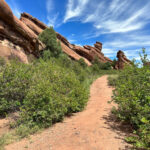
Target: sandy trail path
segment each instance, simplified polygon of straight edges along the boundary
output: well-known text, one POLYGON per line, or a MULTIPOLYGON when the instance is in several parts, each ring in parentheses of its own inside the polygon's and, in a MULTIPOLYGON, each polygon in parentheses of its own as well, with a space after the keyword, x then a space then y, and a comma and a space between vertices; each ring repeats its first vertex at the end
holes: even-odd
MULTIPOLYGON (((114 125, 113 116, 111 119, 110 112, 113 104, 108 104, 108 101, 111 100, 112 92, 112 88, 108 86, 107 81, 107 76, 103 76, 95 81, 92 85, 90 91, 90 99, 86 108, 83 112, 76 113, 71 117, 66 119, 61 123, 56 124, 52 127, 45 130, 41 133, 31 136, 31 139, 24 139, 19 142, 6 146, 6 150, 129 150, 129 148, 126 148, 127 144, 124 142, 125 132, 122 132, 118 126, 119 125, 114 125)), ((127 127, 123 127, 124 129, 127 127)))

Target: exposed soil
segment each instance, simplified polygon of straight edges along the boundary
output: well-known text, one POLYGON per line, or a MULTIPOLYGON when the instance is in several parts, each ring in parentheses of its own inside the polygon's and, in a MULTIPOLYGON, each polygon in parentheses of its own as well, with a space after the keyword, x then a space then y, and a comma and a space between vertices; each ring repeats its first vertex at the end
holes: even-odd
POLYGON ((107 76, 103 76, 95 81, 91 86, 90 95, 90 99, 86 108, 83 112, 77 113, 70 117, 65 119, 62 123, 58 123, 39 134, 34 135, 29 139, 24 139, 19 142, 6 146, 6 150, 129 150, 128 144, 123 141, 125 137, 129 128, 125 125, 121 126, 117 123, 115 119, 110 113, 113 105, 107 102, 111 100, 112 92, 112 88, 108 86, 107 81, 107 76))

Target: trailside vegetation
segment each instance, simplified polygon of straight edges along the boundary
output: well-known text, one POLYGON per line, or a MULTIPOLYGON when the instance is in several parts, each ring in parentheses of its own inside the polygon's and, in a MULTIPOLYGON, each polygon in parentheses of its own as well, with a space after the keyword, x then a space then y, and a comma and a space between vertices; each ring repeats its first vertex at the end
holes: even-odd
POLYGON ((150 66, 146 66, 145 63, 149 62, 149 61, 146 54, 145 55, 145 50, 143 50, 143 55, 140 55, 143 64, 139 67, 135 64, 131 66, 127 66, 124 70, 120 71, 118 76, 117 79, 113 83, 111 77, 110 78, 110 84, 116 85, 115 86, 114 94, 113 99, 113 101, 118 104, 118 106, 113 112, 119 119, 126 122, 131 125, 131 126, 133 130, 134 136, 130 137, 129 136, 126 140, 134 145, 135 148, 146 149, 150 149, 150 66))
POLYGON ((71 115, 73 113, 78 112, 84 109, 87 103, 89 95, 89 89, 90 85, 95 79, 101 75, 114 73, 116 71, 110 70, 103 70, 99 68, 94 69, 94 65, 89 68, 83 59, 76 61, 71 60, 67 55, 62 52, 60 45, 57 41, 55 32, 52 27, 45 30, 39 35, 39 39, 44 43, 46 47, 44 52, 41 53, 41 57, 37 60, 33 60, 30 64, 23 64, 17 61, 12 61, 7 65, 2 59, 0 62, 0 115, 4 117, 11 113, 17 113, 19 117, 18 117, 16 121, 11 124, 11 128, 14 129, 12 133, 3 135, 0 139, 0 147, 1 147, 19 138, 23 138, 38 131, 40 129, 49 127, 55 123, 63 120, 65 116, 71 115))

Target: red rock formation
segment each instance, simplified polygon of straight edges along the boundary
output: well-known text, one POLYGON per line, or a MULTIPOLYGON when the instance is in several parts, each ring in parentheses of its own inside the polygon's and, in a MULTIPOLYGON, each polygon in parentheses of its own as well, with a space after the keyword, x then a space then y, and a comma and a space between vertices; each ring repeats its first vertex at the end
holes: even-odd
POLYGON ((128 59, 127 58, 124 53, 123 51, 119 50, 117 54, 118 61, 117 62, 115 68, 115 69, 119 70, 117 69, 123 69, 126 64, 131 64, 131 61, 128 59))
MULTIPOLYGON (((43 49, 44 45, 38 40, 38 36, 43 30, 47 28, 47 26, 43 23, 37 19, 26 13, 22 13, 21 16, 20 20, 14 16, 11 10, 4 0, 0 0, 0 46, 1 46, 3 51, 4 51, 4 47, 7 47, 7 51, 9 51, 9 56, 14 55, 24 62, 27 62, 27 58, 26 54, 33 54, 36 56, 38 56, 39 51, 43 49)), ((102 43, 98 42, 94 43, 94 47, 86 45, 83 47, 77 46, 70 44, 68 40, 60 34, 56 32, 57 39, 60 41, 62 48, 63 51, 72 58, 76 60, 79 60, 80 58, 84 58, 85 62, 89 65, 91 65, 91 62, 95 59, 93 58, 98 57, 101 62, 112 62, 109 58, 105 57, 103 53, 101 52, 102 50, 102 43)), ((2 56, 2 52, 0 51, 0 52, 2 56)))
MULTIPOLYGON (((101 62, 112 62, 109 58, 105 57, 103 53, 101 52, 102 50, 102 43, 98 42, 97 41, 94 45, 94 47, 86 45, 85 45, 83 49, 83 47, 77 46, 70 44, 68 40, 63 36, 60 34, 56 32, 57 38, 57 39, 61 42, 62 50, 72 58, 76 60, 78 60, 83 57, 89 66, 90 65, 92 64, 89 62, 92 62, 96 56, 100 59, 101 62)), ((47 26, 35 18, 30 15, 26 13, 22 13, 21 16, 20 20, 24 22, 30 29, 34 31, 35 34, 39 35, 43 30, 43 29, 47 28, 47 26)))
POLYGON ((70 57, 75 60, 78 60, 82 58, 83 58, 85 62, 89 67, 91 64, 91 62, 85 58, 79 55, 75 52, 62 42, 61 41, 61 46, 63 51, 70 57))
POLYGON ((31 21, 32 22, 41 29, 43 30, 47 28, 47 26, 43 23, 29 14, 27 13, 22 13, 21 16, 21 18, 25 18, 31 21))
POLYGON ((102 43, 101 42, 97 42, 94 44, 95 48, 97 48, 101 53, 102 49, 102 43))
POLYGON ((57 38, 59 40, 67 46, 72 49, 73 48, 72 44, 70 44, 68 40, 63 36, 60 34, 56 32, 57 38))
MULTIPOLYGON (((12 50, 17 50, 13 52, 16 56, 20 56, 19 52, 20 53, 24 53, 25 56, 25 53, 29 54, 29 53, 33 54, 37 56, 38 55, 38 51, 42 50, 44 47, 44 46, 38 39, 37 35, 21 21, 13 15, 12 11, 4 0, 0 0, 0 40, 3 44, 5 40, 9 41, 6 46, 6 42, 5 44, 5 47, 7 47, 12 50), (13 49, 11 46, 9 46, 13 44, 14 45, 13 49), (17 46, 19 46, 19 49, 16 49, 17 46)), ((2 44, 0 45, 3 46, 2 44)))
POLYGON ((91 63, 96 57, 99 58, 100 62, 107 63, 105 62, 110 62, 111 64, 112 60, 108 59, 110 58, 105 57, 103 53, 101 52, 102 48, 102 44, 100 44, 101 46, 99 47, 99 43, 101 42, 96 42, 95 46, 96 45, 95 47, 94 47, 86 45, 82 47, 78 46, 73 46, 73 50, 79 54, 80 55, 84 57, 90 61, 91 63))
MULTIPOLYGON (((20 20, 25 24, 37 35, 39 35, 43 30, 47 28, 47 26, 35 18, 30 15, 26 13, 22 13, 24 14, 21 14, 21 16, 20 20)), ((78 60, 81 58, 83 58, 88 65, 92 65, 91 64, 86 58, 84 58, 76 53, 76 52, 73 51, 72 48, 73 47, 72 44, 70 44, 68 40, 60 34, 56 32, 57 39, 61 42, 62 49, 67 55, 73 59, 78 60)))

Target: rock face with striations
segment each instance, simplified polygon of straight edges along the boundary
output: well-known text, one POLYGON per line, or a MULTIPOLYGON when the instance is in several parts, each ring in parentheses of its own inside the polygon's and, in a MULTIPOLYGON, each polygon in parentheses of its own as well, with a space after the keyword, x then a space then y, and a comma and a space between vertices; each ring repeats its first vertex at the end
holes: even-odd
MULTIPOLYGON (((14 16, 10 8, 4 0, 0 0, 0 56, 4 57, 8 59, 15 56, 19 58, 19 60, 25 63, 28 63, 28 55, 31 54, 35 56, 36 57, 38 57, 39 53, 39 51, 44 49, 44 44, 43 44, 38 40, 38 36, 43 30, 47 28, 47 26, 43 23, 29 14, 27 13, 22 13, 21 16, 20 20, 14 16)), ((97 42, 92 46, 86 45, 82 47, 71 44, 67 39, 60 34, 56 32, 57 39, 60 41, 62 48, 63 51, 69 56, 73 59, 78 60, 82 57, 89 66, 90 66, 92 61, 97 57, 98 58, 100 62, 111 62, 113 61, 103 55, 102 50, 102 44, 103 43, 97 42)), ((118 64, 115 66, 118 68, 123 68, 123 62, 128 62, 128 60, 123 54, 119 52, 118 55, 118 64)))
POLYGON ((110 58, 105 57, 103 53, 101 52, 102 50, 102 43, 98 42, 97 41, 95 45, 94 43, 94 47, 87 45, 86 45, 82 47, 74 45, 72 49, 77 53, 82 56, 89 60, 91 62, 97 57, 100 61, 101 62, 105 63, 108 62, 112 63, 112 60, 108 59, 110 58))
POLYGON ((4 0, 0 0, 0 56, 4 57, 7 59, 11 58, 12 57, 18 57, 20 61, 25 62, 23 63, 28 63, 27 53, 28 54, 32 54, 36 56, 38 56, 38 52, 44 48, 44 46, 38 39, 37 35, 21 21, 16 17, 13 14, 10 8, 4 0), (5 50, 6 48, 6 52, 5 50))
MULTIPOLYGON (((68 40, 63 36, 60 34, 56 32, 57 39, 61 42, 62 50, 68 55, 72 58, 76 60, 80 60, 78 59, 83 58, 88 65, 91 65, 91 62, 95 59, 93 58, 98 57, 101 62, 112 62, 109 58, 105 57, 103 53, 101 52, 102 50, 102 43, 98 42, 97 41, 94 45, 94 47, 86 45, 87 46, 82 47, 70 44, 68 40)), ((24 22, 35 34, 39 35, 43 30, 47 28, 47 26, 35 18, 30 15, 26 13, 22 13, 21 16, 20 20, 24 22)))
MULTIPOLYGON (((47 28, 47 26, 43 23, 37 19, 33 17, 27 13, 22 13, 21 16, 20 20, 25 24, 38 36, 43 30, 47 28)), ((81 58, 83 58, 88 65, 92 65, 91 64, 87 59, 82 57, 72 50, 72 46, 67 39, 60 34, 56 32, 57 39, 60 41, 62 49, 65 53, 73 59, 78 60, 81 58)))
POLYGON ((119 50, 117 54, 118 61, 117 62, 115 68, 115 69, 119 70, 117 69, 122 69, 126 66, 124 65, 130 65, 131 63, 131 62, 125 55, 123 51, 119 50))

